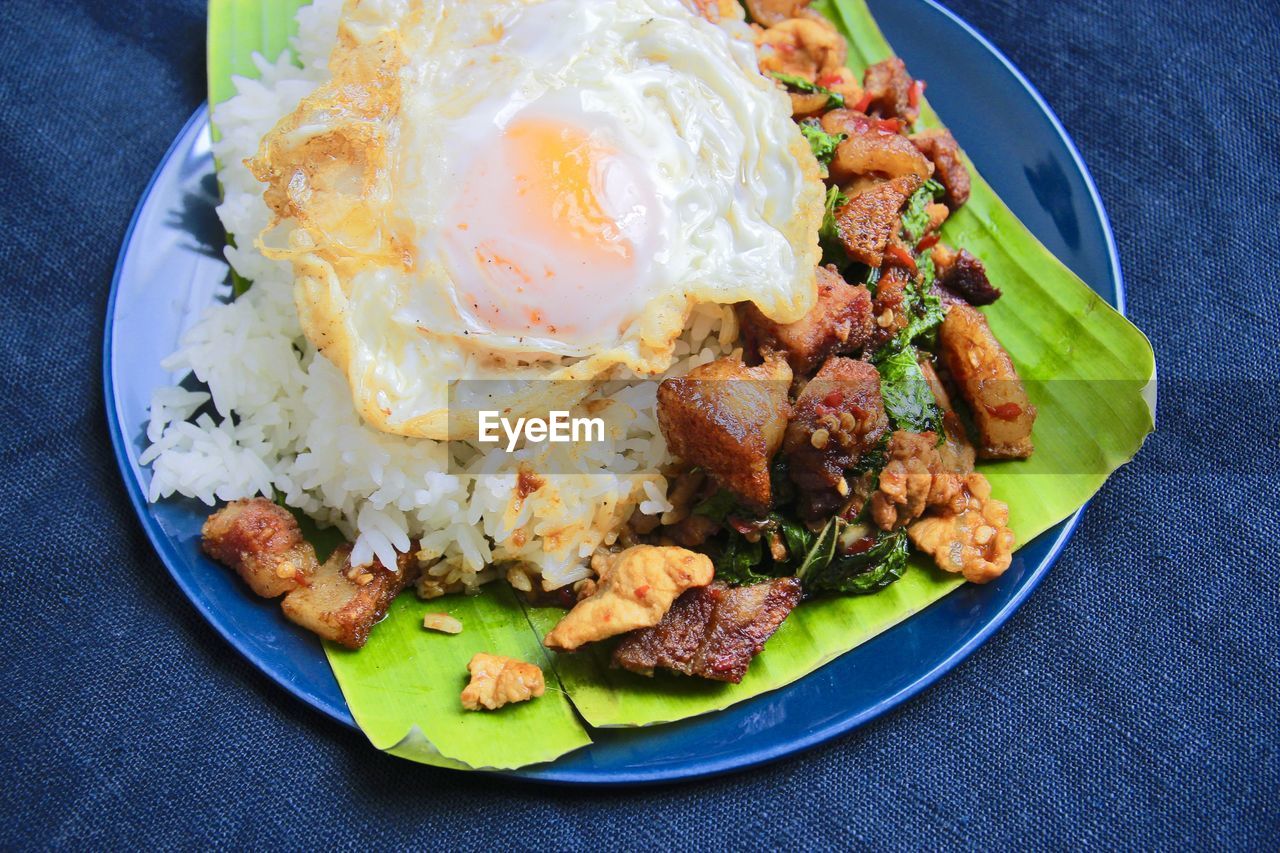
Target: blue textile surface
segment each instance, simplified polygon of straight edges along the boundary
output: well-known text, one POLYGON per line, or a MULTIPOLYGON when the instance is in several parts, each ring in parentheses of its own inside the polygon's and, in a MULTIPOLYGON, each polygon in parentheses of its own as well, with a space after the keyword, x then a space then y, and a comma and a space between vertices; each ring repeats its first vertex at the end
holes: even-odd
POLYGON ((544 788, 423 768, 376 753, 361 737, 301 706, 241 660, 185 602, 150 549, 128 505, 107 437, 100 387, 100 338, 113 261, 134 205, 168 144, 204 95, 204 8, 202 2, 6 0, 0 11, 0 441, 0 607, 6 627, 0 647, 0 846, 178 846, 701 847, 968 848, 1072 846, 1280 848, 1280 621, 1277 360, 1277 177, 1280 173, 1280 19, 1272 0, 1113 3, 1085 0, 1030 5, 1009 0, 953 0, 951 7, 993 39, 1048 97, 1090 164, 1114 223, 1129 285, 1129 313, 1154 341, 1162 376, 1160 428, 1135 462, 1119 472, 1091 505, 1080 531, 1035 595, 986 646, 923 695, 868 726, 797 758, 727 778, 662 788, 593 791, 544 788))

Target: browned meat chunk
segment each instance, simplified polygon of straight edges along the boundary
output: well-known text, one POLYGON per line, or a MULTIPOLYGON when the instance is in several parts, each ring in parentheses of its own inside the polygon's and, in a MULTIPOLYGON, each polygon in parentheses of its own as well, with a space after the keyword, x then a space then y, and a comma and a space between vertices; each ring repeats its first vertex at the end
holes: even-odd
POLYGON ((940 288, 972 305, 987 305, 993 303, 1002 295, 1001 291, 990 283, 984 265, 965 248, 955 252, 945 247, 935 247, 932 255, 937 271, 936 284, 940 288))
POLYGON ((881 276, 876 284, 876 293, 873 303, 873 319, 874 327, 869 349, 874 350, 879 349, 910 323, 910 316, 907 310, 903 308, 907 287, 911 282, 911 274, 899 265, 883 267, 881 276))
POLYGON ((880 122, 861 113, 846 109, 835 109, 821 116, 823 131, 832 134, 844 133, 847 138, 838 145, 829 167, 830 178, 836 183, 842 185, 860 176, 877 176, 891 179, 913 174, 922 182, 930 177, 934 168, 912 141, 893 130, 885 129, 880 122))
POLYGON ((364 645, 373 626, 382 619, 394 598, 416 579, 419 569, 418 561, 412 553, 400 555, 397 570, 389 570, 376 561, 371 566, 353 568, 349 560, 351 545, 345 544, 335 550, 326 562, 302 585, 287 595, 282 603, 282 609, 287 618, 324 638, 356 650, 364 645))
POLYGON ((944 187, 946 204, 953 210, 964 204, 969 198, 971 187, 969 172, 963 161, 960 148, 950 131, 945 129, 928 129, 912 136, 911 140, 921 153, 931 161, 934 167, 934 177, 944 187))
POLYGON ((931 203, 925 206, 925 211, 928 216, 928 220, 923 234, 931 234, 939 231, 949 216, 950 212, 949 208, 945 204, 935 203, 931 203))
POLYGON ((324 638, 354 649, 366 643, 370 630, 384 615, 393 598, 418 576, 418 561, 410 554, 401 555, 397 571, 389 571, 377 562, 368 567, 354 568, 349 564, 350 544, 338 547, 324 564, 319 564, 313 547, 304 540, 293 514, 263 497, 232 502, 206 520, 202 533, 202 544, 206 554, 236 570, 258 595, 271 598, 287 593, 280 607, 288 619, 324 638))
POLYGON ((772 350, 784 352, 793 373, 800 375, 810 375, 831 353, 855 351, 865 345, 872 331, 871 296, 865 286, 850 286, 832 265, 817 269, 818 299, 813 309, 801 320, 788 324, 779 324, 769 319, 751 303, 743 303, 740 313, 742 328, 747 339, 757 352, 772 350))
POLYGON ((816 82, 831 91, 842 95, 846 104, 855 104, 861 99, 862 91, 860 80, 846 67, 842 66, 819 76, 816 82))
POLYGON ((793 372, 781 355, 769 357, 761 366, 749 367, 737 359, 723 358, 696 368, 683 377, 665 380, 658 388, 658 421, 671 453, 688 462, 698 464, 750 508, 766 513, 771 503, 769 465, 782 440, 789 414, 788 391, 793 372))
POLYGON ((978 436, 978 456, 985 459, 1025 458, 1034 451, 1031 435, 1036 413, 1009 355, 995 337, 982 314, 968 305, 956 304, 949 309, 939 331, 939 353, 943 363, 969 407, 978 436))
POLYGON ((899 221, 899 214, 906 201, 922 184, 921 178, 913 174, 879 184, 856 195, 834 212, 837 237, 851 258, 877 268, 882 264, 886 247, 899 221))
POLYGON ((212 558, 235 570, 257 595, 272 599, 297 588, 300 582, 314 573, 318 565, 314 550, 304 539, 294 516, 286 509, 265 498, 232 501, 208 518, 202 528, 202 548, 212 558))
POLYGON ((907 71, 905 64, 900 58, 894 57, 869 66, 864 74, 864 89, 866 94, 871 96, 867 111, 888 118, 897 117, 908 123, 913 123, 918 116, 918 105, 911 105, 911 88, 914 82, 907 71))
POLYGON ((789 463, 789 476, 798 488, 798 510, 807 521, 824 519, 840 511, 851 492, 844 471, 855 466, 861 456, 877 443, 888 427, 881 394, 879 373, 871 364, 833 355, 797 397, 792 420, 787 429, 783 446, 789 463))
POLYGON ((684 593, 659 624, 627 635, 614 650, 613 659, 614 666, 649 675, 658 667, 717 681, 740 683, 751 662, 801 599, 801 584, 794 578, 782 578, 750 586, 731 588, 719 583, 684 593))

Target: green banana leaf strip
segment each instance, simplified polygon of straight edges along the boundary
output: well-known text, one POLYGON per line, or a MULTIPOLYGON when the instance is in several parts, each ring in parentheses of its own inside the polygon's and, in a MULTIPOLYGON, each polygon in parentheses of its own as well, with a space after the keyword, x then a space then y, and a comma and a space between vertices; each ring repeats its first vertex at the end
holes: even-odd
MULTIPOLYGON (((512 767, 549 760, 590 741, 556 684, 556 677, 585 721, 600 727, 651 725, 712 712, 792 682, 933 603, 963 583, 958 577, 940 572, 926 560, 914 555, 903 578, 875 595, 819 598, 797 609, 774 636, 738 686, 663 675, 646 678, 608 667, 608 647, 555 657, 545 697, 491 714, 462 713, 458 700, 470 654, 483 650, 539 662, 540 640, 564 612, 550 608, 525 608, 526 621, 510 590, 495 584, 478 598, 453 597, 424 603, 402 595, 361 653, 325 647, 356 721, 377 747, 417 761, 453 767, 512 767), (420 626, 423 612, 448 611, 465 623, 458 636, 430 635, 420 626)), ((1109 473, 1134 456, 1153 426, 1153 412, 1146 399, 1154 374, 1154 357, 1146 338, 1041 246, 974 171, 971 201, 947 222, 943 238, 978 255, 1006 296, 985 311, 994 330, 1010 351, 1040 412, 1033 437, 1038 451, 1029 461, 981 465, 997 496, 1009 503, 1012 527, 1023 544, 1073 513, 1102 485, 1109 473)), ((230 74, 256 75, 248 54, 257 49, 272 57, 286 44, 298 0, 211 0, 209 65, 211 104, 231 95, 230 74)), ((862 0, 822 0, 814 5, 838 25, 850 41, 850 65, 856 70, 892 54, 862 0)), ((938 127, 937 115, 924 103, 922 123, 938 127)))
POLYGON ((493 584, 478 596, 455 595, 423 602, 411 593, 399 596, 364 648, 354 652, 326 642, 325 651, 355 719, 375 747, 422 763, 466 769, 509 769, 546 762, 591 742, 556 680, 538 636, 533 633, 513 592, 505 584, 493 584), (468 681, 467 663, 478 652, 504 655, 540 665, 548 677, 544 696, 491 711, 464 711, 459 696, 468 681), (421 622, 426 612, 447 612, 464 624, 461 634, 450 635, 424 629, 421 622))
POLYGON ((259 75, 252 58, 256 52, 273 61, 288 45, 296 30, 295 14, 299 8, 309 4, 311 0, 210 0, 208 11, 207 52, 208 101, 212 107, 235 95, 232 75, 255 78, 259 75))

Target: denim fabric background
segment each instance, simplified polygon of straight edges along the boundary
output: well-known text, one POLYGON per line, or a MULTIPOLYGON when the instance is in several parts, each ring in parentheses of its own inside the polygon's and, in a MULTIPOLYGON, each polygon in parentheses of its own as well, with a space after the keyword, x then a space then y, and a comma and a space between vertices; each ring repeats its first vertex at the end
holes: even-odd
POLYGON ((1280 25, 1273 0, 1239 2, 951 0, 952 8, 992 38, 1046 95, 1083 151, 1113 219, 1128 280, 1130 316, 1153 338, 1163 382, 1159 430, 1091 505, 1080 531, 1035 595, 985 647, 920 697, 864 728, 792 760, 717 780, 662 788, 590 791, 535 787, 423 768, 376 753, 362 738, 292 700, 241 660, 185 602, 149 547, 128 505, 106 433, 100 383, 101 330, 113 263, 136 200, 172 138, 204 97, 204 5, 196 0, 5 0, 0 6, 0 342, 0 615, 0 845, 111 848, 136 845, 530 847, 772 847, 971 848, 1030 846, 1280 848, 1280 622, 1277 353, 1280 25))

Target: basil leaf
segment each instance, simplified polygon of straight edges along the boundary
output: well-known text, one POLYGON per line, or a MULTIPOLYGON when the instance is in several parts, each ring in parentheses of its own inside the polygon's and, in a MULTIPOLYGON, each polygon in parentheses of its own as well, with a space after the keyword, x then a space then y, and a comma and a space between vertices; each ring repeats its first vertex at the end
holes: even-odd
POLYGON ((942 196, 944 192, 943 187, 935 180, 929 179, 911 196, 901 217, 902 226, 909 243, 913 246, 921 239, 928 224, 929 217, 927 211, 927 207, 942 196))
POLYGON ((770 75, 782 83, 790 90, 802 93, 819 93, 828 95, 827 108, 832 109, 845 107, 845 99, 842 95, 799 76, 771 70, 770 75))
POLYGON ((736 501, 731 491, 721 489, 694 506, 692 510, 693 514, 706 516, 716 521, 721 522, 732 512, 736 505, 736 501))
POLYGON ((716 580, 735 585, 747 585, 769 580, 773 577, 755 570, 764 560, 763 542, 759 540, 751 542, 735 531, 730 531, 725 543, 715 563, 715 574, 716 580))
POLYGON ((847 134, 842 133, 832 134, 826 133, 818 122, 811 120, 806 120, 800 123, 801 134, 808 140, 812 152, 817 161, 825 166, 829 164, 839 144, 847 138, 847 134))
POLYGON ((823 220, 819 232, 819 240, 822 251, 822 262, 834 264, 842 270, 848 266, 850 262, 847 252, 839 238, 836 226, 836 211, 848 201, 848 197, 836 186, 831 186, 827 192, 823 220))
POLYGON ((796 570, 795 574, 804 585, 808 576, 824 571, 834 557, 844 521, 837 517, 832 517, 816 536, 805 553, 796 570))
POLYGON ((776 523, 783 536, 788 552, 788 562, 807 554, 815 538, 813 533, 797 520, 785 517, 776 513, 770 516, 776 523))
POLYGON ((941 412, 917 360, 918 356, 914 347, 908 346, 877 361, 876 366, 880 373, 881 392, 886 412, 894 428, 918 433, 933 431, 940 437, 944 435, 941 412))
POLYGON ((860 594, 870 594, 885 588, 902 577, 906 570, 909 551, 907 537, 903 529, 890 533, 880 532, 871 548, 855 554, 839 555, 822 566, 812 568, 801 580, 807 592, 830 592, 860 594))

